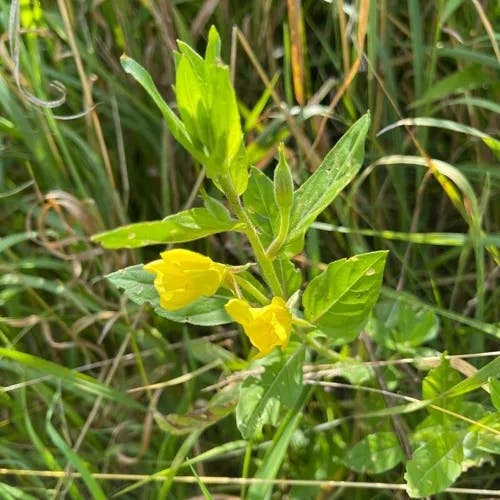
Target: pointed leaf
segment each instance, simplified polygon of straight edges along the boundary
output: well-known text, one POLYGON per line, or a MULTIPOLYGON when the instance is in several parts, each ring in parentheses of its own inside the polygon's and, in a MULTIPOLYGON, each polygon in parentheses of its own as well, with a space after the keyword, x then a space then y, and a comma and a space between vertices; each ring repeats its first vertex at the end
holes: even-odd
POLYGON ((160 94, 147 70, 130 57, 123 55, 120 60, 124 70, 135 78, 148 93, 155 103, 161 112, 164 118, 170 132, 177 141, 199 161, 202 163, 206 160, 204 154, 195 148, 185 126, 168 105, 160 94))
POLYGON ((220 56, 221 46, 221 40, 216 28, 212 25, 210 28, 208 36, 208 41, 205 53, 205 61, 210 64, 215 64, 217 60, 220 56))
POLYGON ((45 375, 49 375, 62 381, 64 387, 69 387, 95 396, 99 396, 136 409, 142 409, 142 405, 138 403, 128 395, 116 390, 112 389, 94 378, 86 374, 74 372, 74 371, 58 364, 33 355, 9 348, 0 348, 0 358, 3 357, 10 359, 30 369, 35 370, 45 375))
POLYGON ((244 205, 252 221, 259 231, 262 242, 265 248, 271 243, 277 234, 279 229, 279 211, 274 196, 274 190, 272 181, 263 173, 255 168, 251 168, 248 186, 243 196, 244 205))
POLYGON ((425 496, 432 495, 442 491, 451 485, 458 477, 462 470, 463 449, 461 436, 457 433, 450 432, 446 432, 439 435, 434 439, 426 443, 415 451, 412 456, 411 460, 407 462, 405 478, 408 486, 408 494, 413 498, 419 498, 425 496))
MULTIPOLYGON (((260 466, 253 477, 263 479, 270 481, 275 479, 282 465, 290 443, 299 424, 303 415, 302 409, 311 395, 312 387, 303 389, 294 406, 288 411, 273 438, 271 445, 266 452, 260 466)), ((274 486, 271 482, 265 482, 251 485, 246 496, 246 500, 259 500, 271 498, 271 494, 274 486)))
POLYGON ((412 103, 410 107, 417 107, 423 104, 435 101, 446 97, 451 94, 462 93, 477 88, 482 87, 490 82, 493 83, 490 73, 483 67, 476 65, 468 65, 465 69, 452 73, 433 84, 424 94, 420 99, 412 103))
POLYGON ((296 268, 290 260, 286 259, 278 258, 273 263, 275 269, 279 280, 288 298, 295 292, 299 289, 302 283, 302 274, 300 270, 296 268))
POLYGON ((451 397, 455 397, 472 391, 482 386, 487 383, 490 377, 497 379, 500 375, 500 356, 489 363, 477 371, 474 375, 463 380, 447 391, 446 396, 451 397))
POLYGON ((184 124, 191 138, 194 145, 202 151, 204 145, 208 145, 211 141, 209 116, 204 101, 208 91, 205 64, 202 58, 188 46, 179 42, 179 46, 182 52, 177 58, 175 91, 178 110, 184 124))
POLYGON ((301 237, 319 214, 329 206, 337 196, 353 179, 361 167, 364 156, 365 139, 370 123, 370 118, 368 113, 362 117, 348 130, 327 155, 319 167, 313 174, 295 193, 288 242, 301 237))
POLYGON ((82 480, 87 487, 92 499, 97 500, 106 500, 107 497, 89 469, 87 464, 67 443, 64 439, 57 431, 53 424, 47 419, 45 428, 49 437, 53 443, 65 457, 68 464, 70 464, 81 476, 82 480))
MULTIPOLYGON (((451 398, 444 396, 447 390, 461 382, 462 378, 458 372, 451 367, 449 360, 443 358, 440 364, 437 368, 431 369, 422 382, 422 390, 423 398, 427 400, 432 400, 433 404, 447 410, 460 413, 460 406, 463 398, 451 398)), ((436 422, 443 425, 455 423, 456 419, 452 416, 446 414, 438 410, 428 408, 429 413, 436 422)))
POLYGON ((248 162, 245 150, 236 96, 232 84, 228 67, 218 61, 220 50, 220 39, 214 27, 210 31, 205 60, 186 44, 178 42, 181 54, 177 56, 176 88, 177 104, 183 121, 197 149, 204 152, 207 177, 213 180, 217 187, 223 191, 230 183, 231 189, 239 195, 246 190, 248 178, 248 162))
POLYGON ((317 326, 336 343, 341 343, 353 340, 364 325, 379 295, 387 251, 378 251, 355 256, 349 259, 343 259, 330 263, 326 270, 311 281, 305 290, 303 297, 304 310, 306 319, 317 326))
POLYGON ((284 358, 276 351, 262 362, 266 365, 264 373, 258 376, 250 376, 242 383, 239 400, 236 411, 237 425, 244 439, 251 439, 258 434, 265 423, 276 423, 276 419, 281 403, 291 408, 300 396, 302 389, 302 366, 304 359, 304 349, 300 348, 291 356, 284 358))
POLYGON ((135 248, 157 244, 178 243, 196 240, 210 235, 233 230, 237 230, 242 227, 240 223, 232 220, 228 217, 222 217, 214 212, 212 208, 199 207, 176 213, 160 221, 142 222, 120 227, 116 229, 94 235, 91 240, 101 243, 106 248, 112 249, 123 248, 135 248))

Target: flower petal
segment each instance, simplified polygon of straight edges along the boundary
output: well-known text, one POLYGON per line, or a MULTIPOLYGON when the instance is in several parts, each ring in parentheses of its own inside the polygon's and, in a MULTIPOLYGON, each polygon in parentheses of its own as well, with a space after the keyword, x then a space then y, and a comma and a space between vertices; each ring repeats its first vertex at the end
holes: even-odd
POLYGON ((171 249, 161 253, 162 260, 169 266, 175 264, 187 269, 208 269, 213 262, 209 257, 199 254, 199 253, 183 249, 171 249))
POLYGON ((228 313, 234 320, 241 324, 252 345, 256 347, 263 355, 267 355, 277 346, 287 347, 292 325, 292 316, 286 305, 285 301, 281 298, 275 297, 269 305, 259 308, 252 308, 246 301, 239 299, 232 299, 225 306, 228 313))
POLYGON ((247 324, 253 320, 253 316, 252 314, 250 305, 246 301, 239 299, 231 299, 225 306, 226 311, 233 320, 243 325, 247 324))
POLYGON ((160 305, 167 310, 176 310, 186 306, 201 297, 214 295, 223 282, 228 272, 225 265, 213 261, 209 257, 184 249, 172 249, 161 253, 162 260, 153 261, 143 266, 145 270, 156 274, 154 281, 154 285, 160 297, 160 305))

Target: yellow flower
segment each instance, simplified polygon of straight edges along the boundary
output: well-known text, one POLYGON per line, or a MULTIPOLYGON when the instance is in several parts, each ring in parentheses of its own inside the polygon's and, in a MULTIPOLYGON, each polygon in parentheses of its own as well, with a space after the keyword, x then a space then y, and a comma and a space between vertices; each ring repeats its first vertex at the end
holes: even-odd
POLYGON ((233 299, 228 302, 225 307, 227 312, 233 320, 241 324, 246 334, 249 338, 252 344, 264 355, 269 354, 275 347, 280 346, 287 347, 290 335, 292 323, 292 316, 286 305, 285 301, 279 297, 274 297, 269 305, 259 308, 252 308, 246 301, 239 299, 233 299))
POLYGON ((144 266, 145 270, 156 274, 154 285, 159 294, 161 307, 173 311, 184 307, 201 297, 214 295, 226 277, 227 273, 226 266, 215 262, 208 257, 185 249, 173 249, 161 253, 161 259, 149 263, 144 266))

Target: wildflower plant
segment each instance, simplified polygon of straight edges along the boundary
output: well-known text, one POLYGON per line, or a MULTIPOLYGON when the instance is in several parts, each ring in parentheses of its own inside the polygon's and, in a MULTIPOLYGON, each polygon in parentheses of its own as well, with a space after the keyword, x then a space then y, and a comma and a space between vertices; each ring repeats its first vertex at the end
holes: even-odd
MULTIPOLYGON (((264 423, 275 424, 282 405, 298 412, 308 393, 302 382, 302 363, 314 352, 340 360, 341 356, 329 348, 349 343, 357 338, 379 296, 387 251, 379 251, 362 254, 332 262, 305 286, 300 271, 294 266, 293 257, 303 251, 306 231, 356 175, 363 163, 365 139, 370 122, 369 114, 360 117, 337 143, 310 177, 296 190, 283 147, 279 147, 279 159, 272 179, 252 166, 245 146, 236 96, 230 79, 229 68, 220 61, 220 38, 215 28, 211 28, 204 58, 182 42, 178 42, 179 52, 175 54, 176 68, 175 92, 179 117, 164 101, 146 70, 129 57, 122 57, 123 68, 141 84, 158 106, 172 135, 205 169, 206 177, 216 188, 217 197, 203 193, 203 205, 170 215, 161 220, 132 224, 93 236, 94 240, 109 249, 142 247, 149 245, 175 245, 174 249, 163 251, 158 260, 125 268, 108 275, 109 280, 124 291, 128 298, 139 304, 150 303, 159 315, 176 322, 212 326, 236 322, 252 346, 248 363, 259 371, 225 394, 216 396, 212 402, 210 418, 192 425, 209 425, 236 407, 237 424, 244 438, 250 439, 259 434, 264 423), (213 261, 210 257, 182 248, 182 244, 223 232, 234 232, 247 239, 256 262, 236 267, 213 261)), ((160 421, 173 432, 190 432, 188 417, 170 416, 160 421)))

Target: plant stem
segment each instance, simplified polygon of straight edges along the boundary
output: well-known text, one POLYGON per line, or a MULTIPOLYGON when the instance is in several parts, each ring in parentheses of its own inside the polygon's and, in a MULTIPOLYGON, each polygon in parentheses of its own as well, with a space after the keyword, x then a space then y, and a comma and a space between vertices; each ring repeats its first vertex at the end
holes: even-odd
POLYGON ((293 317, 293 324, 298 327, 295 331, 304 342, 307 345, 318 353, 322 355, 327 359, 332 362, 338 362, 340 359, 340 355, 335 351, 330 349, 317 340, 316 338, 309 336, 307 332, 303 331, 303 328, 312 329, 310 323, 307 327, 304 323, 308 323, 299 318, 293 317))
POLYGON ((241 203, 240 199, 232 187, 226 183, 221 183, 225 194, 234 213, 238 218, 242 222, 246 225, 245 233, 251 245, 257 262, 261 270, 263 276, 270 288, 274 296, 284 297, 284 293, 271 259, 267 256, 256 229, 246 211, 241 203))
POLYGON ((237 284, 239 286, 254 297, 257 301, 263 305, 267 305, 270 301, 268 297, 266 296, 257 288, 251 283, 239 275, 235 274, 233 278, 237 284))

